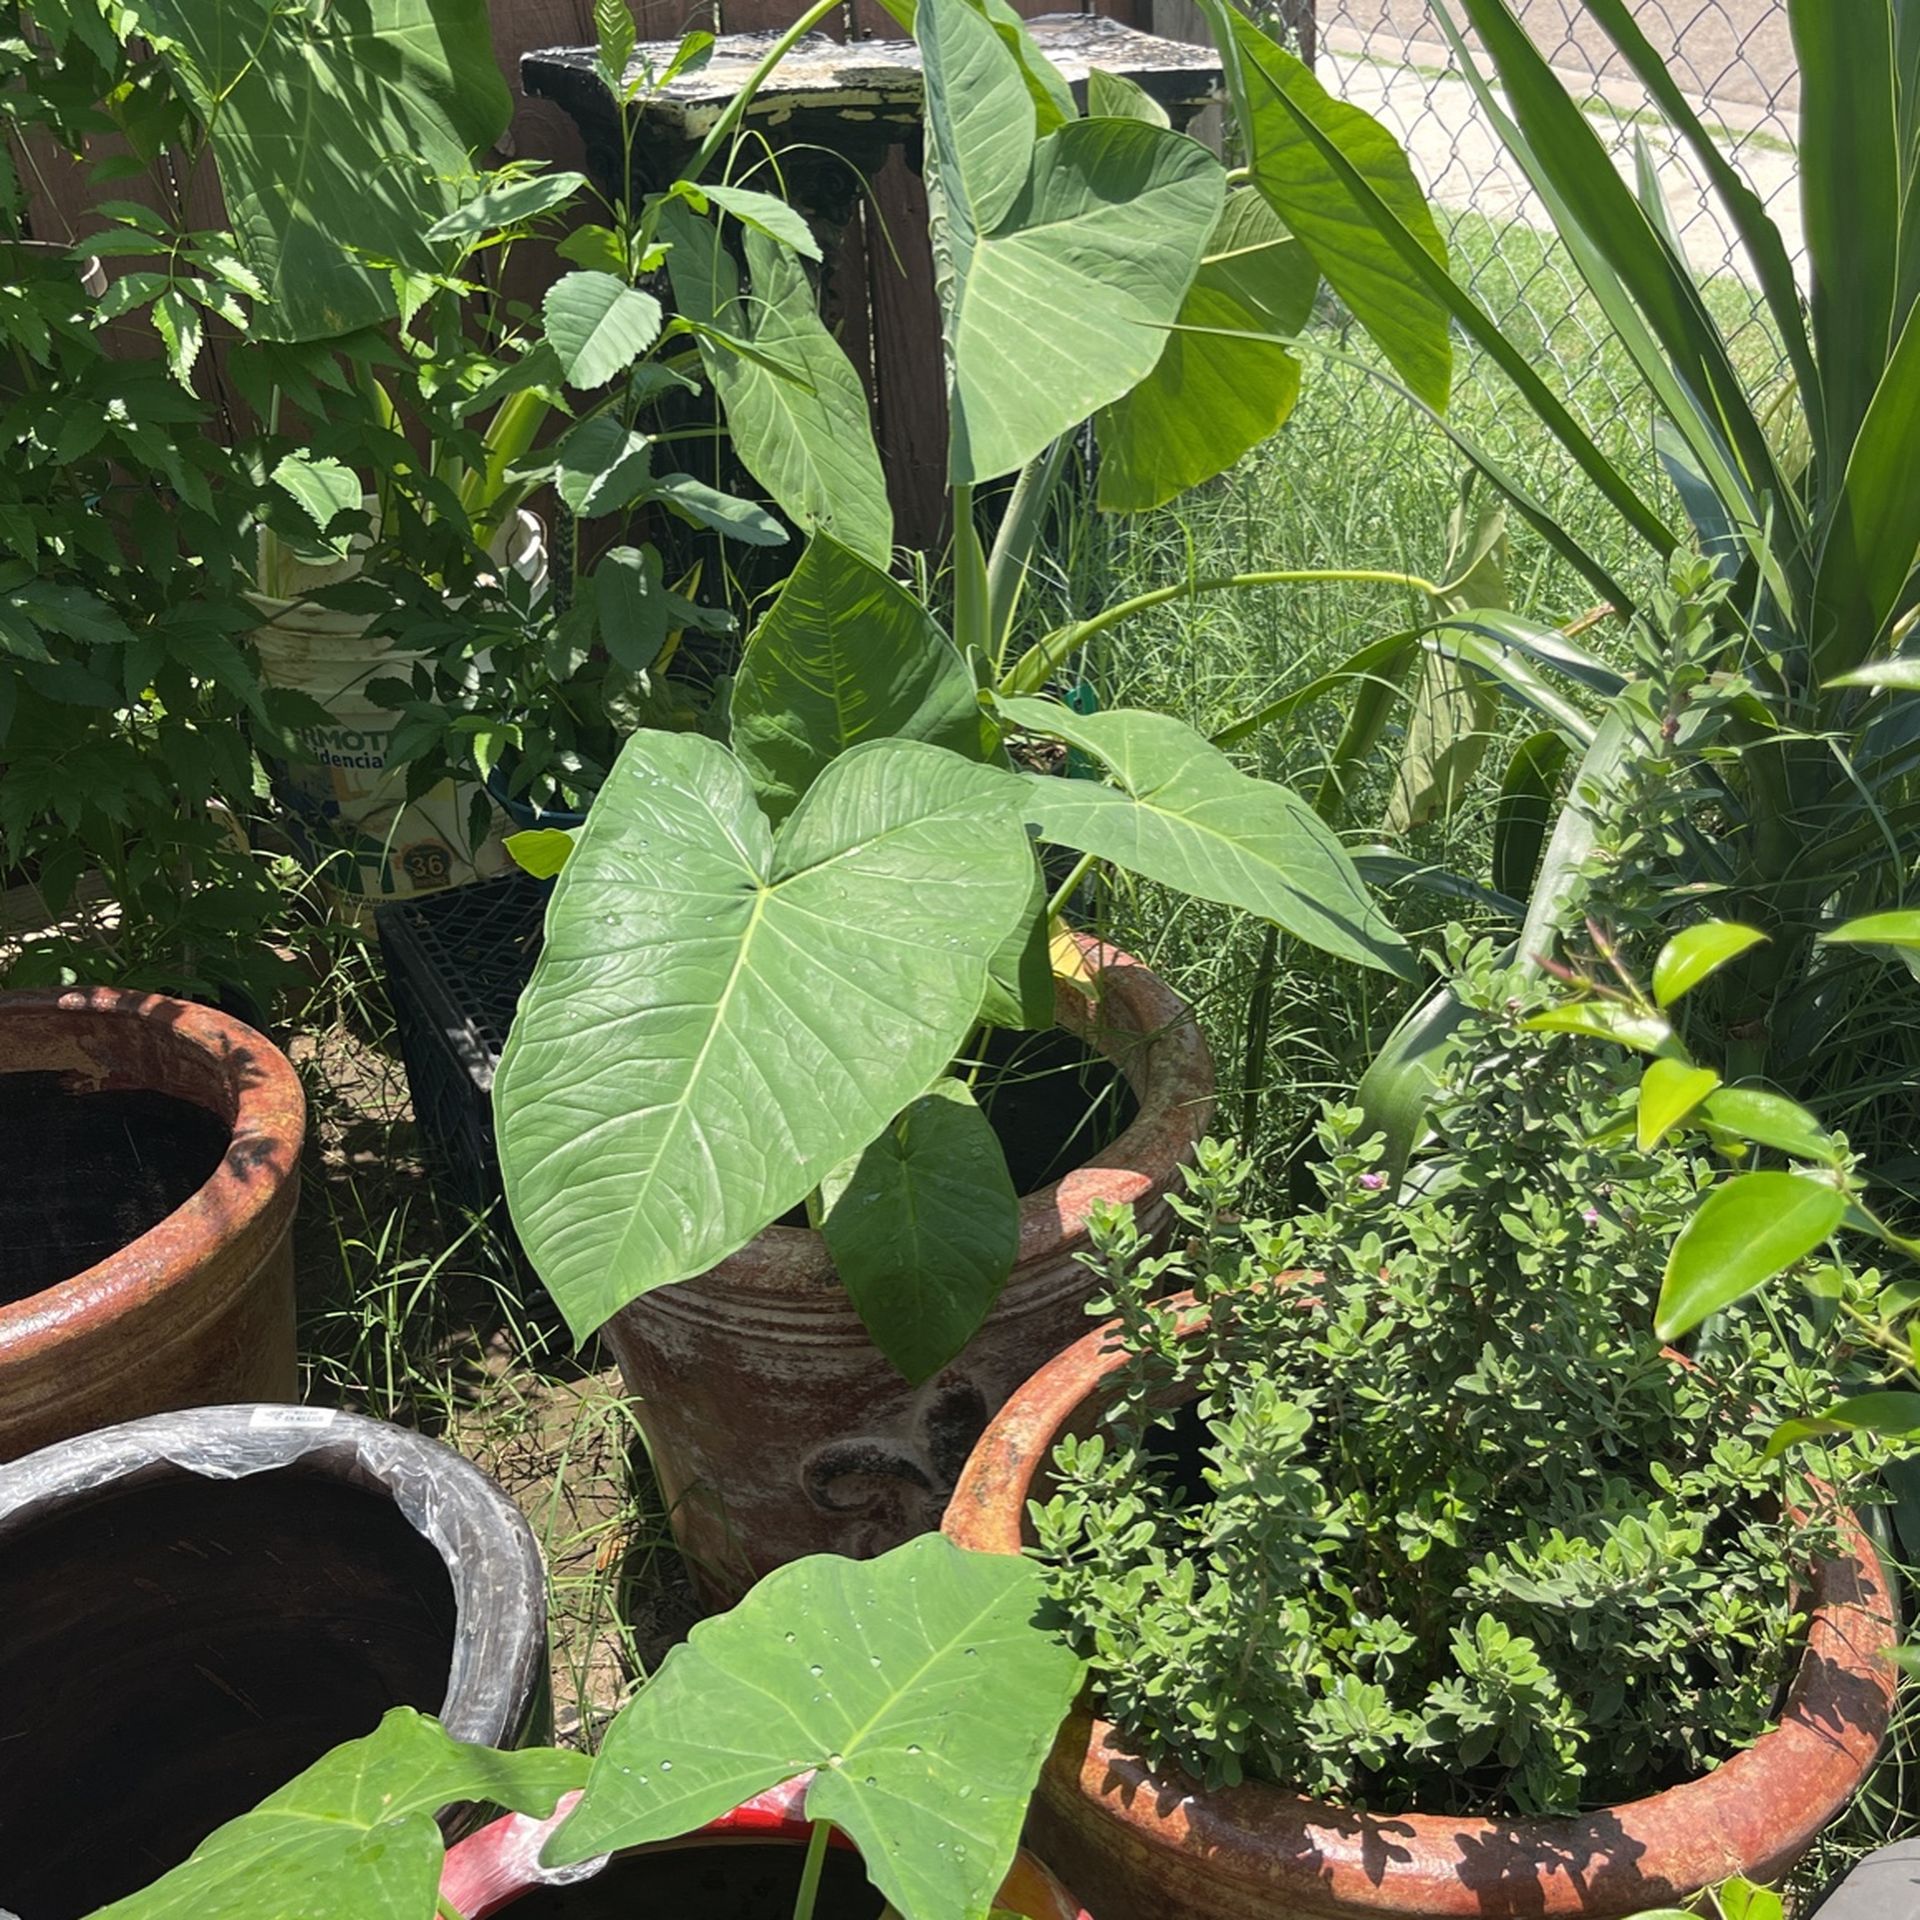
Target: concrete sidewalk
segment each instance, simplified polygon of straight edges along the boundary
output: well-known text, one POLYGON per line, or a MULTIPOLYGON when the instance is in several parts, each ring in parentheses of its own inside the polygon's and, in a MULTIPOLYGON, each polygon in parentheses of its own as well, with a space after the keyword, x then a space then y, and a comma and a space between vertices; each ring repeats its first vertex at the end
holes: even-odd
MULTIPOLYGON (((1417 176, 1436 204, 1550 230, 1552 222, 1505 149, 1444 44, 1388 29, 1359 29, 1345 22, 1322 26, 1320 78, 1339 97, 1379 117, 1406 142, 1417 176)), ((1691 155, 1675 140, 1639 83, 1615 73, 1601 50, 1592 55, 1603 69, 1556 67, 1574 97, 1581 100, 1624 176, 1633 181, 1635 134, 1645 137, 1671 217, 1695 269, 1704 276, 1732 269, 1751 281, 1751 266, 1691 155)), ((1770 65, 1739 64, 1741 85, 1694 105, 1779 227, 1790 256, 1805 265, 1797 186, 1796 77, 1779 69, 1777 50, 1766 33, 1776 11, 1766 0, 1741 0, 1758 11, 1755 44, 1770 65)), ((1422 0, 1400 0, 1425 21, 1422 0)), ((1588 56, 1584 42, 1561 48, 1588 56)))

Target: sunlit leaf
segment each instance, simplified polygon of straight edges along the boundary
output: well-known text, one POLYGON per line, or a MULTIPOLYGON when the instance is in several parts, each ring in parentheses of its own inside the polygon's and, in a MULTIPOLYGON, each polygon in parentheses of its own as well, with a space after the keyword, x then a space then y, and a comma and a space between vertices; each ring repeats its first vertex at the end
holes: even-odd
POLYGON ((1714 1127, 1748 1141, 1802 1159, 1833 1161, 1839 1156, 1839 1145, 1808 1110, 1786 1097, 1761 1089, 1721 1086, 1702 1103, 1701 1118, 1714 1127))
POLYGON ((599 387, 631 365, 657 338, 663 321, 660 304, 651 294, 626 285, 611 274, 590 270, 568 273, 548 288, 542 306, 545 339, 557 354, 566 383, 581 390, 599 387))
POLYGON ((1662 1339, 1674 1339, 1746 1295, 1822 1245, 1838 1227, 1847 1210, 1846 1196, 1830 1184, 1796 1172, 1764 1171, 1734 1175, 1710 1191, 1671 1248, 1656 1312, 1655 1329, 1662 1339))
POLYGON ((1893 1437, 1905 1437, 1920 1433, 1920 1392, 1890 1390, 1864 1393, 1835 1401, 1823 1414, 1782 1420, 1769 1438, 1766 1451, 1771 1459, 1807 1438, 1852 1432, 1864 1432, 1893 1437))
POLYGON ((587 1793, 545 1850, 547 1864, 562 1865, 691 1831, 756 1793, 811 1771, 804 1814, 831 1822, 860 1847, 870 1878, 906 1920, 985 1920, 1015 1850, 1039 1767, 1080 1684, 1082 1664, 1055 1634, 1034 1624, 1046 1598, 1042 1570, 1020 1557, 970 1553, 931 1533, 870 1561, 806 1558, 770 1574, 730 1613, 699 1623, 609 1729, 587 1793))
POLYGON ((914 19, 925 70, 928 192, 949 389, 950 477, 966 485, 1008 473, 1148 375, 1160 358, 1222 206, 1225 172, 1199 143, 1135 119, 1071 120, 1043 135, 1019 58, 991 21, 966 0, 921 0, 914 19))
POLYGON ((1920 910, 1883 912, 1851 919, 1822 937, 1826 942, 1890 947, 1920 952, 1920 910))
POLYGON ((982 1006, 989 962, 1029 903, 1032 865, 1015 776, 917 741, 881 740, 853 747, 822 771, 777 832, 756 804, 745 768, 716 743, 699 735, 641 731, 627 741, 556 883, 542 955, 522 998, 492 1092, 499 1153, 512 1219, 532 1264, 581 1338, 640 1293, 707 1270, 804 1198, 828 1172, 862 1149, 948 1066, 982 1006))
POLYGON ((1251 778, 1185 724, 1169 715, 1128 708, 1082 716, 1051 700, 1023 697, 998 701, 997 710, 1016 727, 1060 739, 1096 759, 1112 774, 1115 784, 1033 775, 1026 779, 1026 814, 1044 840, 1074 848, 1191 895, 1262 915, 1321 950, 1410 978, 1412 957, 1359 876, 1336 836, 1302 799, 1277 782, 1251 778))
POLYGON ((535 878, 548 879, 559 873, 570 856, 578 833, 578 829, 534 828, 508 835, 502 843, 509 855, 522 870, 535 878))
POLYGON ((864 739, 907 738, 931 741, 974 759, 982 758, 982 717, 974 681, 958 651, 915 596, 883 571, 827 536, 816 536, 750 638, 736 677, 730 705, 731 745, 754 781, 761 803, 775 819, 783 818, 828 762, 864 739))
POLYGON ((1291 412, 1300 386, 1300 363, 1283 347, 1266 338, 1232 339, 1231 333, 1289 336, 1309 317, 1319 277, 1317 267, 1259 193, 1244 190, 1229 195, 1164 348, 1149 375, 1097 416, 1099 506, 1110 511, 1140 511, 1159 505, 1223 471, 1278 430, 1291 412))
POLYGON ((1729 962, 1766 941, 1767 936, 1756 928, 1733 922, 1713 921, 1684 928, 1665 943, 1654 963, 1652 983, 1657 1004, 1667 1008, 1729 962))
POLYGON ((1678 1059, 1662 1058, 1651 1061, 1643 1074, 1637 1099, 1636 1138, 1641 1152, 1649 1151, 1690 1114, 1720 1083, 1719 1075, 1710 1068, 1698 1067, 1678 1059))
POLYGON ((1521 1023, 1529 1031, 1578 1034, 1611 1041, 1643 1053, 1659 1054, 1673 1045, 1672 1030, 1665 1020, 1616 1001, 1589 1000, 1553 1007, 1521 1023))

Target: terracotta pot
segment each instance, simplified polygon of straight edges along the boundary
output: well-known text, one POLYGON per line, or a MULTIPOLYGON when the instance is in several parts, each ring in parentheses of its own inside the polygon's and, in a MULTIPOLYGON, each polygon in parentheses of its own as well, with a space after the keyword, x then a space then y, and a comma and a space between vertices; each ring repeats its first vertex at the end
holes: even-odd
MULTIPOLYGON (((802 1811, 808 1775, 759 1795, 691 1836, 562 1869, 540 1869, 538 1854, 579 1796, 568 1794, 548 1821, 509 1815, 458 1844, 448 1854, 439 1890, 445 1903, 466 1920, 482 1920, 512 1906, 518 1920, 633 1920, 639 1915, 712 1916, 714 1920, 789 1920, 799 1876, 799 1853, 811 1831, 802 1811)), ((1026 1920, 1092 1920, 1046 1868, 1023 1850, 997 1895, 997 1904, 1026 1920)), ((845 1837, 837 1833, 821 1888, 816 1920, 877 1920, 882 1905, 845 1837)))
POLYGON ((407 1430, 331 1410, 260 1404, 173 1412, 72 1439, 0 1468, 0 1807, 12 1846, 0 1848, 0 1909, 34 1920, 76 1920, 178 1865, 214 1828, 249 1809, 340 1742, 370 1733, 388 1708, 406 1705, 437 1715, 456 1738, 506 1746, 546 1734, 546 1582, 528 1523, 488 1477, 449 1448, 407 1430))
MULTIPOLYGON (((1889 1587, 1870 1542, 1848 1515, 1847 1553, 1816 1568, 1807 1645, 1778 1726, 1708 1775, 1625 1805, 1560 1819, 1483 1819, 1353 1812, 1262 1783, 1203 1791, 1188 1776, 1159 1777, 1085 1703, 1067 1720, 1042 1775, 1028 1831, 1109 1920, 1262 1920, 1274 1913, 1352 1920, 1383 1915, 1452 1920, 1498 1915, 1612 1917, 1675 1904, 1732 1874, 1775 1880, 1845 1806, 1871 1767, 1888 1723, 1896 1678, 1889 1656, 1897 1638, 1889 1587)), ((1034 1376, 993 1420, 961 1476, 943 1529, 969 1548, 1015 1554, 1031 1541, 1025 1510, 1062 1434, 1092 1429, 1103 1383, 1125 1360, 1109 1327, 1082 1338, 1034 1376)))
POLYGON ((1137 1118, 1114 1143, 1061 1180, 1022 1200, 1018 1263, 978 1334, 949 1366, 915 1389, 874 1348, 814 1230, 776 1225, 706 1275, 650 1294, 621 1311, 602 1329, 632 1393, 681 1546, 707 1601, 728 1606, 772 1568, 814 1552, 870 1557, 936 1525, 956 1476, 990 1415, 1029 1372, 1082 1328, 1091 1278, 1074 1257, 1087 1246, 1086 1213, 1096 1199, 1135 1203, 1144 1225, 1162 1220, 1164 1191, 1205 1130, 1212 1108, 1212 1062, 1187 1007, 1130 956, 1081 937, 1099 994, 1097 1010, 1073 987, 1060 988, 1059 1023, 1093 1044, 1126 1075, 1138 1102, 1137 1118))
POLYGON ((192 1003, 114 989, 0 993, 0 1460, 114 1421, 192 1404, 295 1398, 297 1373, 290 1229, 297 1201, 306 1107, 294 1068, 266 1038, 232 1018, 192 1003))

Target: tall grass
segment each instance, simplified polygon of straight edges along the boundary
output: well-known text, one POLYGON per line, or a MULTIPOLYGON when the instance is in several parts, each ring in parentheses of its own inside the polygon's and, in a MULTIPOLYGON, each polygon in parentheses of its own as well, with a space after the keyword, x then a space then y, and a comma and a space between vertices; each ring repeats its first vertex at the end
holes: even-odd
MULTIPOLYGON (((1382 379, 1350 364, 1308 356, 1301 403, 1281 433, 1228 474, 1152 514, 1122 519, 1094 515, 1081 492, 1059 517, 1036 588, 1035 620, 1044 625, 1190 574, 1363 565, 1441 579, 1465 462, 1456 446, 1382 379)), ((1222 1069, 1222 1128, 1238 1128, 1248 1080, 1259 1096, 1256 1150, 1277 1168, 1320 1098, 1349 1089, 1407 1000, 1404 988, 1285 941, 1270 1043, 1246 1073, 1247 1000, 1264 931, 1244 918, 1123 880, 1106 886, 1098 906, 1107 933, 1161 971, 1194 1002, 1222 1069)), ((1399 589, 1346 584, 1254 590, 1166 604, 1113 631, 1073 669, 1103 705, 1155 706, 1211 732, 1338 663, 1369 639, 1416 622, 1428 612, 1418 595, 1399 589)), ((1585 422, 1605 453, 1681 521, 1652 451, 1652 406, 1555 239, 1523 226, 1461 215, 1452 237, 1455 268, 1585 422)), ((1577 536, 1604 554, 1631 591, 1652 585, 1659 563, 1629 544, 1609 509, 1492 366, 1458 339, 1451 425, 1522 477, 1577 536)), ((1248 768, 1313 794, 1346 715, 1337 695, 1304 709, 1244 746, 1248 768)), ((1555 626, 1592 611, 1593 591, 1528 526, 1510 521, 1509 593, 1516 608, 1555 626)), ((1436 866, 1486 878, 1494 778, 1489 771, 1453 818, 1403 837, 1398 849, 1436 866)), ((1709 283, 1705 294, 1756 390, 1776 384, 1780 355, 1745 285, 1727 275, 1709 283)), ((1375 842, 1404 734, 1397 722, 1388 729, 1342 824, 1375 842)), ((1402 886, 1388 904, 1409 938, 1429 941, 1462 907, 1402 886)), ((1317 317, 1310 338, 1359 356, 1363 342, 1336 309, 1317 317)), ((1620 644, 1604 623, 1586 637, 1603 652, 1620 644)))

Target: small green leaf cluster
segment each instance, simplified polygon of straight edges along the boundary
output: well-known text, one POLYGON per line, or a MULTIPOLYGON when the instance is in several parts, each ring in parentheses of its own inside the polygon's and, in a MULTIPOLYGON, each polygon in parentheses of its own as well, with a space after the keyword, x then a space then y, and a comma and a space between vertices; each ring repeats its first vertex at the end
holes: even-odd
POLYGON ((296 719, 287 702, 261 688, 246 643, 246 517, 256 491, 244 463, 221 442, 219 409, 189 384, 199 301, 244 324, 234 293, 250 276, 221 236, 186 232, 163 239, 152 207, 108 199, 97 209, 109 226, 70 249, 27 234, 27 191, 5 152, 73 149, 111 123, 137 172, 185 111, 157 72, 139 70, 96 6, 35 9, 40 32, 29 35, 16 9, 0 8, 0 768, 0 875, 35 882, 50 926, 0 945, 6 984, 21 987, 86 981, 213 997, 237 988, 265 1005, 285 972, 265 942, 285 903, 278 870, 249 849, 244 833, 256 772, 247 734, 273 735, 296 719), (139 332, 134 294, 154 301, 170 359, 128 355, 114 336, 139 332), (125 272, 101 298, 92 271, 161 255, 169 273, 125 272))
MULTIPOLYGON (((1155 1765, 1177 1764, 1210 1784, 1260 1777, 1353 1805, 1441 1813, 1555 1811, 1634 1796, 1709 1769, 1766 1728, 1796 1657, 1797 1578, 1832 1535, 1813 1495, 1765 1450, 1770 1410, 1832 1397, 1807 1328, 1760 1312, 1727 1314, 1701 1367, 1678 1364, 1652 1332, 1650 1309, 1669 1241, 1712 1171, 1677 1148, 1634 1143, 1631 1074, 1584 1043, 1522 1030, 1539 990, 1480 954, 1455 955, 1467 1016, 1459 1062, 1431 1110, 1441 1145, 1395 1189, 1355 1111, 1332 1106, 1319 1126, 1321 1206, 1280 1225, 1239 1217, 1249 1167, 1226 1145, 1204 1147, 1179 1210, 1187 1237, 1158 1253, 1124 1212, 1098 1218, 1093 1259, 1129 1355, 1099 1428, 1058 1446, 1054 1487, 1032 1510, 1040 1548, 1109 1714, 1155 1765), (1208 1316, 1203 1327, 1171 1294, 1184 1287, 1208 1316)), ((1832 1456, 1843 1477, 1864 1455, 1832 1456)))

